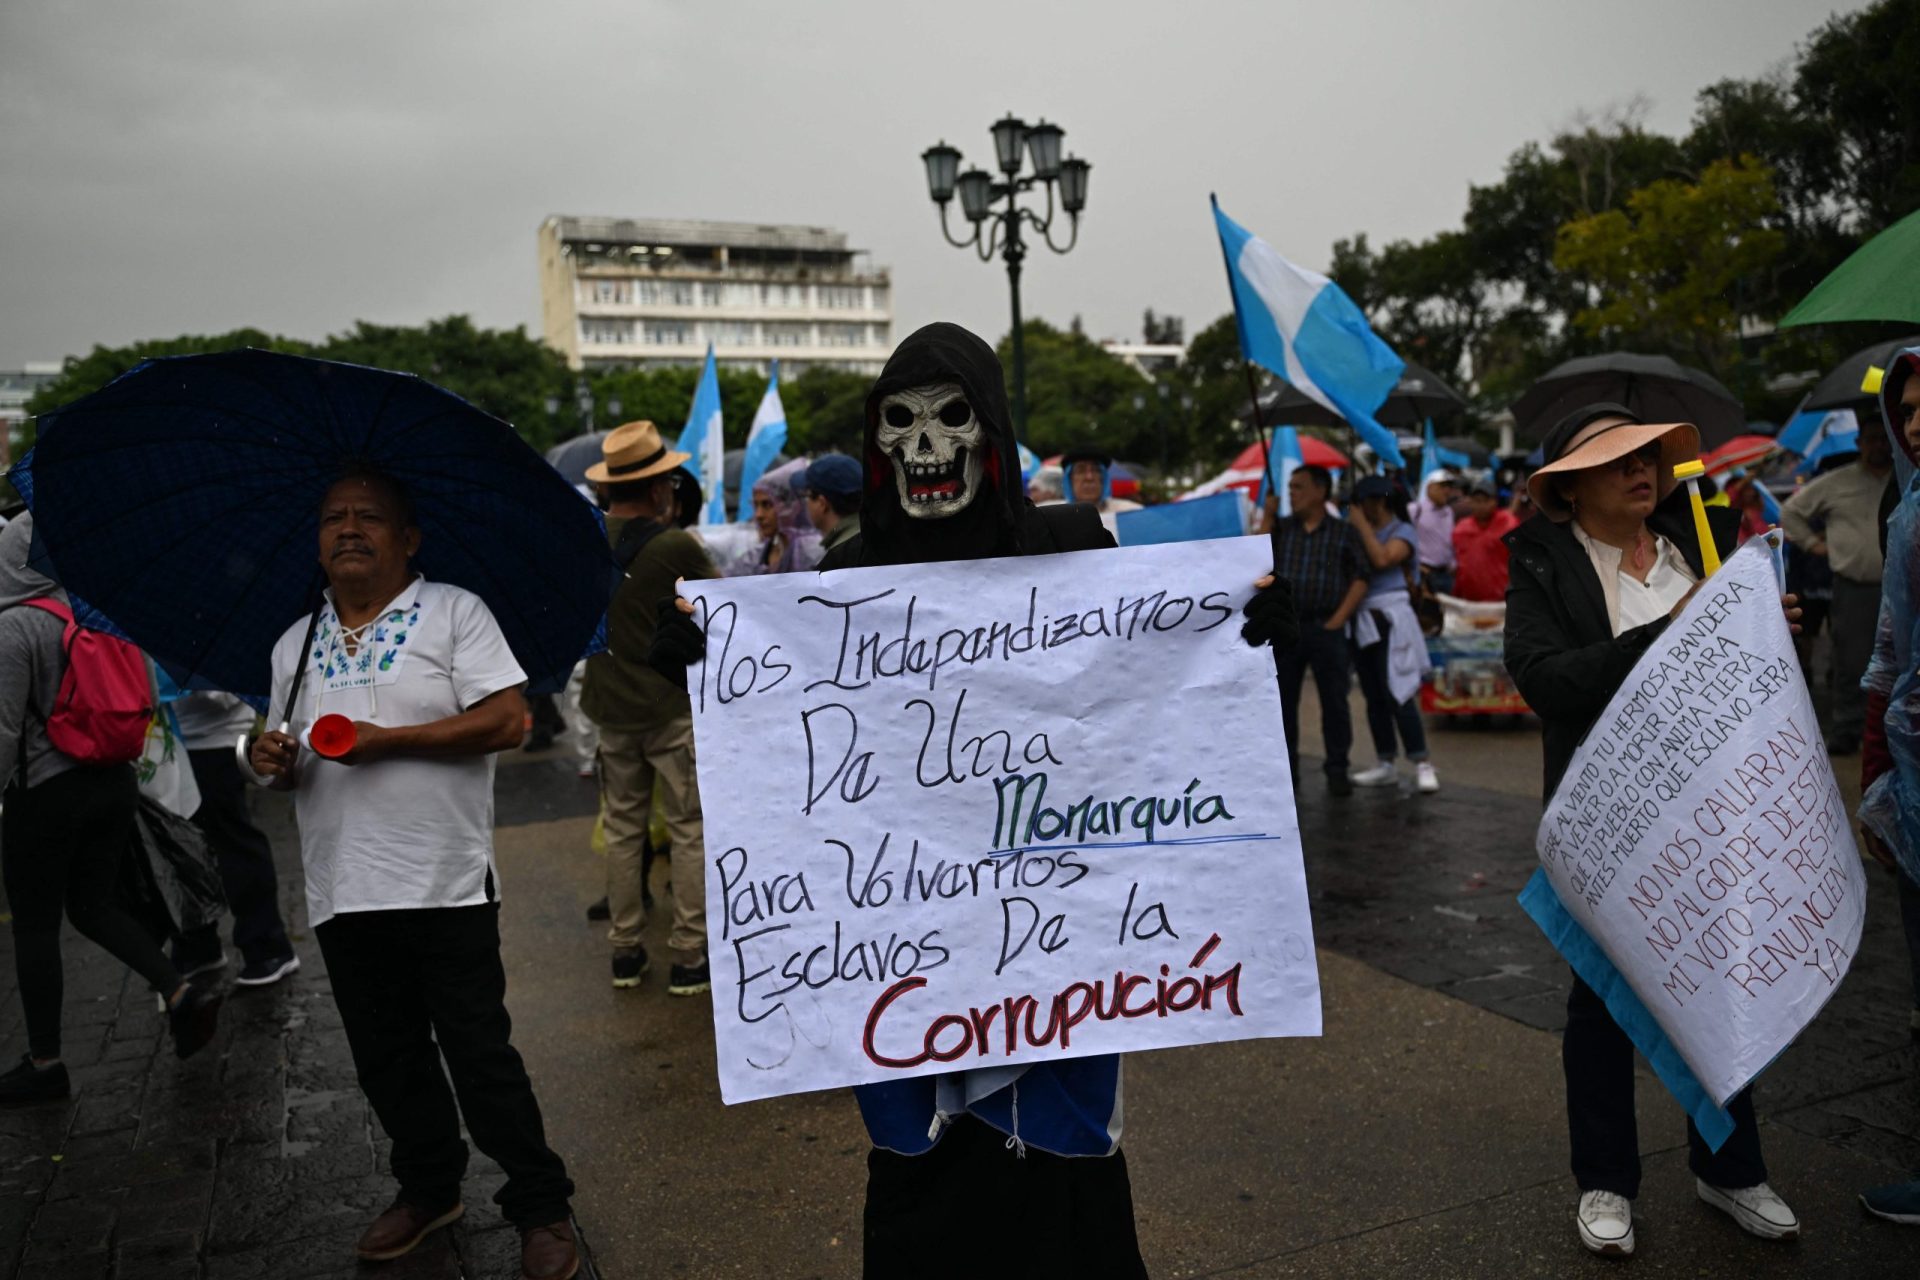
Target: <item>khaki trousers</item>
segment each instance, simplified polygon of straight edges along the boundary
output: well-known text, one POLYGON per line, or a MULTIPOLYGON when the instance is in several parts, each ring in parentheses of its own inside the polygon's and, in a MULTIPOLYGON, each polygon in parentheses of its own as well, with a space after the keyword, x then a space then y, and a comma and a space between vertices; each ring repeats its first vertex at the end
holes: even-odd
POLYGON ((638 733, 601 729, 599 755, 604 802, 608 893, 611 916, 609 939, 616 951, 640 947, 643 916, 641 866, 657 774, 659 781, 664 821, 671 844, 673 919, 668 942, 676 963, 699 964, 706 952, 706 889, 702 810, 697 783, 692 719, 690 713, 659 728, 638 733))

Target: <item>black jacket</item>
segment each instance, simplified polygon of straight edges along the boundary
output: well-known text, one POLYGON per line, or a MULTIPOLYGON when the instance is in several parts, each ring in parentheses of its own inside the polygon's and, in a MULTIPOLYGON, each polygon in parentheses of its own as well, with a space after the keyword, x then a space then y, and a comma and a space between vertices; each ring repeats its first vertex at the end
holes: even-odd
POLYGON ((973 333, 951 323, 934 323, 914 332, 898 345, 867 398, 864 455, 865 484, 859 534, 827 551, 819 569, 971 559, 1114 547, 1094 508, 1083 506, 1035 507, 1024 492, 1002 369, 993 349, 973 333), (958 514, 942 519, 915 518, 900 506, 893 463, 876 443, 879 405, 885 396, 904 389, 945 382, 961 385, 987 434, 987 454, 982 460, 982 489, 958 514))
MULTIPOLYGON (((1510 553, 1510 581, 1506 597, 1505 664, 1521 694, 1543 723, 1544 771, 1543 799, 1550 799, 1580 742, 1644 652, 1667 625, 1665 618, 1613 636, 1599 575, 1569 526, 1537 515, 1505 537, 1510 553)), ((1649 518, 1648 527, 1677 546, 1696 574, 1704 572, 1687 493, 1682 485, 1649 518)), ((1723 560, 1736 549, 1739 514, 1724 506, 1707 508, 1716 546, 1723 560)))

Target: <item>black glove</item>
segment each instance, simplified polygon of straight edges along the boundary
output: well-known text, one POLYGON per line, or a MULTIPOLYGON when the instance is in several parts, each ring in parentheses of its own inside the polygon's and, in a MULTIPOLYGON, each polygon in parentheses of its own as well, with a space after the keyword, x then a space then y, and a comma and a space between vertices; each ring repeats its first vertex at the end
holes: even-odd
POLYGON ((706 644, 703 630, 691 617, 679 611, 674 596, 661 599, 656 610, 655 631, 646 659, 648 665, 670 683, 685 691, 687 668, 706 657, 706 644))
POLYGON ((1277 653, 1289 650, 1298 643, 1300 632, 1294 605, 1292 585, 1288 579, 1276 575, 1272 584, 1257 591, 1242 611, 1247 620, 1240 631, 1248 646, 1259 647, 1270 643, 1277 653))

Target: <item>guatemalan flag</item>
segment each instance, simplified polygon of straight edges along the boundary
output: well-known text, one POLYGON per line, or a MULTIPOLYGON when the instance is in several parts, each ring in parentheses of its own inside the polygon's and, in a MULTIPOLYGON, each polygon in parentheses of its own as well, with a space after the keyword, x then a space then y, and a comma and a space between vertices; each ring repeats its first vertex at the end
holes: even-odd
POLYGON ((692 455, 686 466, 700 484, 706 495, 699 522, 704 525, 727 523, 724 495, 724 445, 721 402, 713 347, 709 345, 702 374, 696 388, 687 422, 675 448, 692 455))
POLYGON ((1256 508, 1263 507, 1269 493, 1278 494, 1278 514, 1284 516, 1291 515, 1289 482, 1294 471, 1303 464, 1303 455, 1296 427, 1286 426, 1273 429, 1271 442, 1265 457, 1266 466, 1254 504, 1256 508))
POLYGON ((1833 454, 1857 452, 1859 445, 1859 424, 1855 410, 1848 408, 1799 411, 1784 425, 1775 440, 1780 448, 1801 455, 1802 460, 1795 469, 1798 474, 1810 474, 1822 459, 1833 454))
POLYGON ((752 488, 783 449, 788 435, 788 425, 778 389, 778 360, 772 362, 768 385, 752 423, 745 448, 739 486, 738 521, 743 523, 752 519, 753 509, 752 488))
POLYGON ((1371 329, 1361 311, 1340 288, 1324 276, 1295 265, 1224 214, 1214 200, 1213 209, 1227 265, 1243 354, 1345 419, 1385 463, 1405 468, 1394 434, 1372 417, 1393 389, 1404 371, 1404 363, 1371 329))

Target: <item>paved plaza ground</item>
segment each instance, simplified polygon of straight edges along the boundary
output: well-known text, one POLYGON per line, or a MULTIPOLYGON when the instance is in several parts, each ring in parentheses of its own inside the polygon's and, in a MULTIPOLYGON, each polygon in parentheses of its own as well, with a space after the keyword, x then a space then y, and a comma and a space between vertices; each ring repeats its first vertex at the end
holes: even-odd
MULTIPOLYGON (((1326 1033, 1321 1039, 1245 1043, 1135 1055, 1126 1067, 1127 1143, 1144 1252, 1154 1277, 1599 1276, 1611 1266, 1581 1251, 1573 1231, 1559 1054, 1567 972, 1513 901, 1532 866, 1540 765, 1536 730, 1496 727, 1437 730, 1434 751, 1447 786, 1434 798, 1375 791, 1332 802, 1310 768, 1300 808, 1325 993, 1326 1033)), ((173 1059, 153 997, 92 946, 69 940, 66 1029, 77 1092, 71 1103, 0 1114, 0 1275, 73 1279, 516 1276, 517 1242, 489 1201, 500 1174, 477 1154, 466 1186, 467 1220, 403 1262, 357 1269, 351 1242, 390 1197, 385 1141, 360 1096, 299 895, 297 854, 284 802, 262 794, 258 808, 280 851, 285 901, 305 968, 287 984, 230 999, 218 1041, 190 1063, 173 1059)), ((503 758, 498 813, 510 1005, 553 1139, 580 1187, 575 1210, 601 1277, 857 1277, 866 1140, 850 1096, 839 1091, 725 1108, 719 1101, 708 1003, 666 997, 661 967, 633 992, 610 988, 603 928, 586 924, 583 908, 602 891, 600 862, 588 850, 594 792, 558 753, 503 758)), ((1756 1093, 1773 1181, 1803 1218, 1804 1240, 1785 1246, 1752 1240, 1693 1197, 1680 1112, 1646 1073, 1639 1093, 1648 1177, 1637 1207, 1635 1276, 1920 1276, 1920 1232, 1867 1218, 1856 1190, 1920 1167, 1920 1058, 1905 1026, 1912 1000, 1890 885, 1874 868, 1867 933, 1852 973, 1817 1025, 1765 1075, 1756 1093)), ((16 1053, 24 1041, 9 945, 0 945, 0 1048, 16 1053)), ((663 953, 665 912, 656 912, 648 942, 663 953)))

